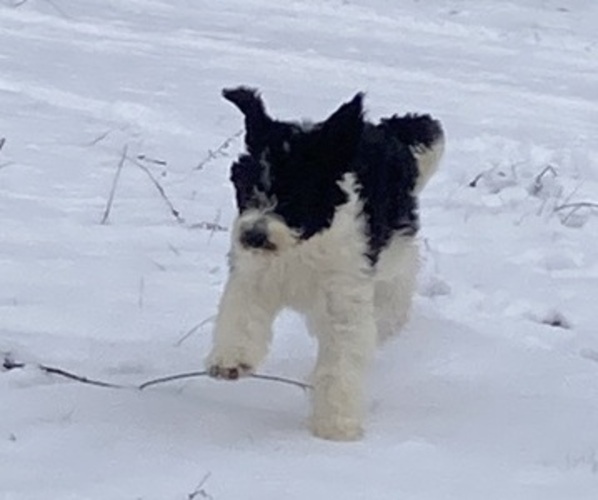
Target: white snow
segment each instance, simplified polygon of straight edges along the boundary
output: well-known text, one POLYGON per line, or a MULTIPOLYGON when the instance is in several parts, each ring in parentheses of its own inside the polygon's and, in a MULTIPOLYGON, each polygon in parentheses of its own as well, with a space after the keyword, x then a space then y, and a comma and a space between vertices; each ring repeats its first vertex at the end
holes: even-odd
MULTIPOLYGON (((0 136, 7 139, 0 153, 0 351, 29 366, 0 373, 0 499, 239 499, 590 500, 598 497, 598 211, 591 205, 562 206, 598 200, 598 4, 592 0, 473 1, 305 0, 274 2, 263 0, 27 0, 1 0, 0 5, 0 136), (135 384, 164 375, 201 369, 210 341, 211 321, 226 274, 227 231, 205 229, 206 222, 228 227, 235 213, 227 166, 240 148, 241 115, 219 97, 220 88, 238 84, 258 85, 275 116, 320 120, 358 90, 366 91, 370 117, 424 110, 442 119, 447 132, 447 152, 440 170, 421 195, 425 263, 412 321, 402 335, 379 354, 368 384, 371 396, 366 439, 356 443, 331 443, 311 437, 306 429, 307 396, 296 387, 259 380, 225 383, 199 378, 137 391, 98 388, 48 375, 35 368, 36 362, 119 384, 135 384), (144 170, 127 160, 117 187, 108 225, 100 222, 124 145, 155 177, 186 222, 178 223, 144 170)), ((313 364, 314 346, 299 318, 288 313, 277 322, 277 337, 268 362, 259 372, 305 380, 313 364)))

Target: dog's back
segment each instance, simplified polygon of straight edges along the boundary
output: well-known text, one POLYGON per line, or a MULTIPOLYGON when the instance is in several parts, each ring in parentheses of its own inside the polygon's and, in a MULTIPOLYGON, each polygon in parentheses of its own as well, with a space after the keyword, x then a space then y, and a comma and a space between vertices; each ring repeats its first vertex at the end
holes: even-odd
POLYGON ((369 251, 368 256, 372 262, 376 261, 380 252, 395 234, 407 236, 415 235, 419 227, 417 208, 417 196, 436 170, 444 148, 444 136, 440 123, 427 115, 409 115, 401 117, 395 116, 383 120, 378 124, 366 123, 361 136, 360 145, 354 163, 354 168, 361 188, 360 197, 363 201, 369 239, 369 251))

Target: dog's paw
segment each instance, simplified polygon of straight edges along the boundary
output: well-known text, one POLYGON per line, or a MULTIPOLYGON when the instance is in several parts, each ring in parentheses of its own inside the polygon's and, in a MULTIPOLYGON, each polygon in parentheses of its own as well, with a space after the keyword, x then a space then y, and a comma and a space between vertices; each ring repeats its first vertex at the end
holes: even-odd
POLYGON ((250 358, 247 352, 238 350, 216 349, 207 357, 206 366, 209 377, 226 380, 236 380, 242 377, 251 375, 254 371, 256 364, 250 358))
POLYGON ((259 349, 260 346, 255 344, 237 344, 233 345, 216 343, 206 360, 205 366, 209 375, 214 378, 228 380, 235 380, 253 374, 266 353, 259 349))
POLYGON ((208 364, 208 368, 207 371, 209 376, 213 378, 227 380, 236 380, 242 377, 251 375, 253 372, 253 368, 245 363, 240 363, 234 366, 227 366, 220 364, 208 364))
POLYGON ((354 419, 339 417, 329 419, 320 418, 316 419, 312 419, 310 426, 313 435, 323 439, 335 441, 356 441, 362 438, 364 433, 360 421, 354 419))

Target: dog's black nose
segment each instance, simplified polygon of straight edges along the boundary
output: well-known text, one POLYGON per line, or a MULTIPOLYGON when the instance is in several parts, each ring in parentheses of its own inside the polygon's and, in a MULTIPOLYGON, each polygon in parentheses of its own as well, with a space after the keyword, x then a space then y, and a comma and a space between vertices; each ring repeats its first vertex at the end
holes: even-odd
POLYGON ((260 248, 265 249, 269 249, 272 245, 268 240, 268 236, 264 230, 258 227, 254 227, 242 232, 240 240, 242 245, 246 247, 259 249, 260 248))

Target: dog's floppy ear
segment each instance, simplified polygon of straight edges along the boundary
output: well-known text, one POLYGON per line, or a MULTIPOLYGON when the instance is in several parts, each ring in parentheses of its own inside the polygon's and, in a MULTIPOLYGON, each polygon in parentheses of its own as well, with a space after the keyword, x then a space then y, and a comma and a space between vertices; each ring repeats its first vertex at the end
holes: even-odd
POLYGON ((322 125, 322 132, 327 143, 331 146, 336 147, 343 151, 349 152, 354 150, 358 143, 364 126, 363 115, 363 93, 359 92, 352 100, 341 105, 322 125))
POLYGON ((223 97, 234 104, 245 116, 245 126, 246 130, 245 141, 250 152, 259 152, 264 134, 272 123, 272 119, 266 113, 264 104, 257 90, 250 88, 241 86, 236 88, 223 89, 222 93, 223 97))

